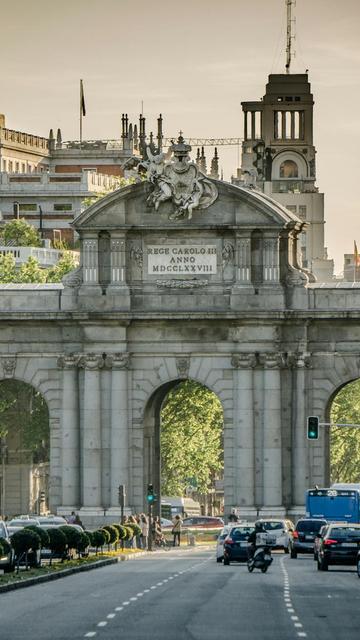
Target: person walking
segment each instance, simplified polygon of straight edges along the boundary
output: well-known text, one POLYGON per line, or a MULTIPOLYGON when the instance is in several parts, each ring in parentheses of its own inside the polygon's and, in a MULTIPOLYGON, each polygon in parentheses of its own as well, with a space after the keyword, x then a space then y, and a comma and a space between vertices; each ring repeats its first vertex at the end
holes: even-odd
POLYGON ((182 526, 182 522, 181 518, 179 514, 177 514, 174 519, 173 522, 173 526, 172 530, 173 536, 173 546, 180 546, 181 530, 182 526))
POLYGON ((140 522, 139 524, 141 528, 141 544, 143 549, 147 549, 149 530, 149 523, 147 518, 145 514, 141 514, 140 518, 140 522))

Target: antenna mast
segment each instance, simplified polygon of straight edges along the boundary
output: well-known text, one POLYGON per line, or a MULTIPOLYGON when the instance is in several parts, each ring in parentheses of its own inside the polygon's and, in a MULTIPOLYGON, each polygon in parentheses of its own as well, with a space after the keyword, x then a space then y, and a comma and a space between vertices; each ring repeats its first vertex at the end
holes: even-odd
POLYGON ((295 0, 284 0, 287 8, 287 34, 286 39, 287 37, 286 46, 286 73, 289 74, 290 72, 291 59, 294 57, 294 53, 292 51, 292 39, 295 37, 292 32, 292 25, 294 21, 292 18, 292 6, 295 5, 295 0))

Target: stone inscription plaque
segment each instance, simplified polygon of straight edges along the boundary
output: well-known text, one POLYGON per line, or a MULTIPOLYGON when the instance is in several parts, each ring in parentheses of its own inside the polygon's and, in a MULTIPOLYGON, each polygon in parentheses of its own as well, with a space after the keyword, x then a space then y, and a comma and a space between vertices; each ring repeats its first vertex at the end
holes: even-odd
POLYGON ((165 274, 191 274, 216 274, 217 270, 217 250, 216 245, 152 245, 147 247, 148 265, 148 274, 154 275, 165 274))

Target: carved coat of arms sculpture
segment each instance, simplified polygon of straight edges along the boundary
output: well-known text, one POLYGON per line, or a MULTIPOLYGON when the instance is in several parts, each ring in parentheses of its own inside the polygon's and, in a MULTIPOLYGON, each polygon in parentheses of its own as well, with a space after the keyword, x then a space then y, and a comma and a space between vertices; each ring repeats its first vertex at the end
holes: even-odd
POLYGON ((216 200, 218 193, 216 186, 202 174, 190 159, 189 154, 191 146, 185 143, 184 138, 180 135, 177 142, 172 144, 167 154, 161 153, 156 155, 152 153, 151 148, 147 146, 147 160, 141 163, 147 170, 147 179, 152 184, 153 188, 146 202, 158 210, 161 203, 171 200, 175 209, 169 216, 169 219, 192 218, 193 211, 207 208, 216 200))

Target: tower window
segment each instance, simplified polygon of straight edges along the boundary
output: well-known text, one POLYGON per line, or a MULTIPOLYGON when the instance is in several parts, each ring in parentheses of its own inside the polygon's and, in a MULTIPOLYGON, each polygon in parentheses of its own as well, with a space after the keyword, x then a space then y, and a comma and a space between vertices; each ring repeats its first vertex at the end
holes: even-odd
POLYGON ((294 100, 295 98, 295 101, 300 101, 301 100, 300 96, 295 96, 294 100))
POLYGON ((280 166, 280 178, 297 178, 298 176, 298 167, 296 163, 292 160, 285 160, 280 166))

